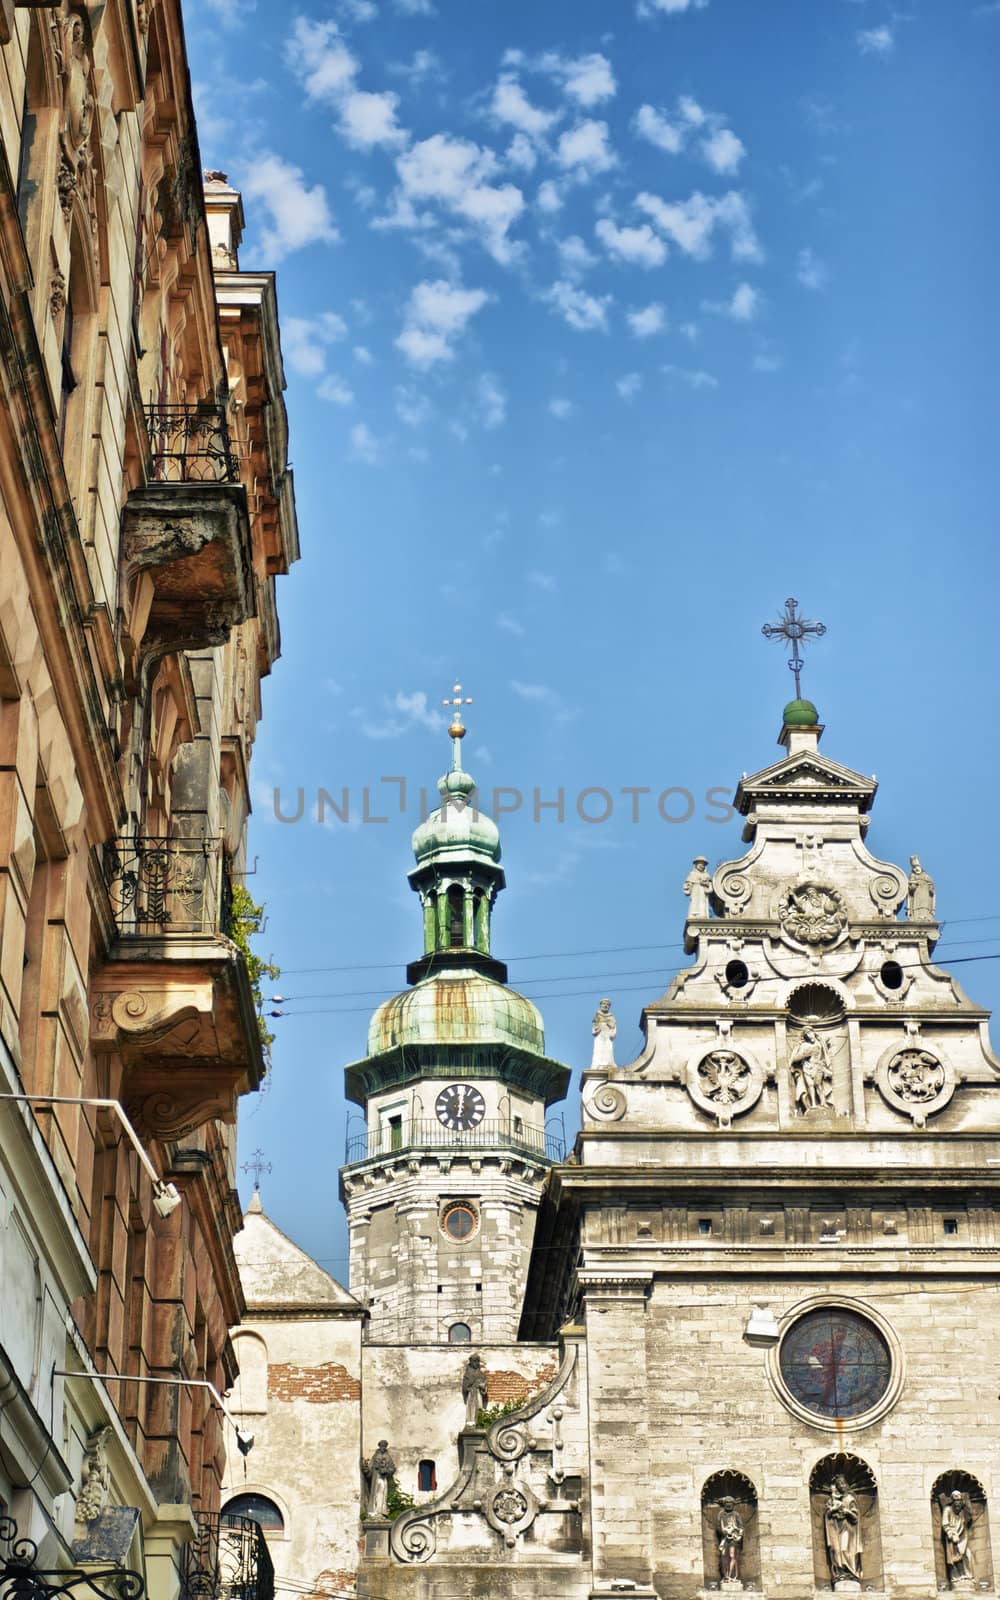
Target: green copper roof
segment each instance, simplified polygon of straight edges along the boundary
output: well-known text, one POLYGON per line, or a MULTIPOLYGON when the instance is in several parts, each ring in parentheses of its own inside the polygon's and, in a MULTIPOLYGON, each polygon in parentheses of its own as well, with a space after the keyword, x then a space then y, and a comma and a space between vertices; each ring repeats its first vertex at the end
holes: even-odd
POLYGON ((483 857, 492 862, 499 862, 501 855, 499 830, 493 820, 477 809, 475 780, 460 766, 460 745, 456 738, 453 768, 438 781, 438 790, 442 797, 442 805, 414 830, 411 845, 419 867, 439 859, 443 864, 471 856, 483 857))
POLYGON ((412 988, 387 1000, 375 1011, 369 1027, 368 1052, 370 1057, 402 1045, 423 1043, 462 1044, 500 1044, 540 1054, 544 1053, 544 1030, 540 1013, 528 999, 471 968, 442 972, 426 978, 412 988))
POLYGON ((794 699, 785 706, 783 714, 784 725, 788 727, 803 726, 816 726, 819 722, 819 715, 816 707, 812 702, 804 699, 794 699))

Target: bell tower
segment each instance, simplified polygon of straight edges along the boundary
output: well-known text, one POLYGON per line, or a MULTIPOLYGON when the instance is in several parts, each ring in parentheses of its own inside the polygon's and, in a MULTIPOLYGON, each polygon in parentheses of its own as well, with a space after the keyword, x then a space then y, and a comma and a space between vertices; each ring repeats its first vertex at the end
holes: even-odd
POLYGON ((406 967, 409 988, 385 1001, 371 1017, 367 1056, 345 1068, 347 1098, 364 1109, 365 1132, 349 1140, 341 1181, 350 1234, 350 1289, 369 1308, 369 1338, 374 1342, 502 1343, 515 1338, 542 1183, 562 1147, 545 1130, 546 1109, 566 1095, 570 1069, 546 1056, 542 1020, 533 1003, 507 986, 507 967, 491 953, 491 911, 505 882, 497 824, 478 809, 475 780, 462 767, 463 701, 458 684, 451 700, 452 765, 437 783, 442 803, 413 833, 414 866, 408 876, 422 907, 423 953, 406 967))

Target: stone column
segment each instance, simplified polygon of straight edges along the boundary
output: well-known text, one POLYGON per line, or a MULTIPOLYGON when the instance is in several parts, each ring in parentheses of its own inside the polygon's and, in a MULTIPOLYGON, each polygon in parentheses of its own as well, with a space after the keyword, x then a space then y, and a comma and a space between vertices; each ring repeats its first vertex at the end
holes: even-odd
POLYGON ((652 1597, 653 1542, 652 1503, 655 1485, 651 1484, 645 1326, 647 1303, 652 1274, 613 1274, 593 1269, 580 1271, 587 1330, 593 1581, 593 1597, 611 1594, 613 1584, 630 1583, 629 1594, 652 1597))

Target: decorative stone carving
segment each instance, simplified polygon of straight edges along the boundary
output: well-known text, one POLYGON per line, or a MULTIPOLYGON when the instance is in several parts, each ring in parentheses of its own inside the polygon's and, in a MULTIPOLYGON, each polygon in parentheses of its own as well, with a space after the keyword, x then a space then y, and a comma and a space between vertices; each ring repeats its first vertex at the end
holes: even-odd
POLYGON ((926 921, 933 922, 935 918, 935 888, 933 880, 922 867, 918 856, 910 856, 910 874, 908 880, 907 913, 910 921, 926 921))
POLYGON ((788 1057, 796 1109, 803 1116, 816 1109, 833 1109, 833 1083, 832 1066, 828 1040, 814 1029, 808 1027, 803 1033, 801 1042, 788 1057))
MULTIPOLYGON (((534 1520, 539 1508, 537 1499, 527 1484, 508 1481, 497 1488, 486 1502, 484 1508, 487 1522, 502 1536, 505 1545, 509 1548, 515 1547, 518 1536, 526 1530, 534 1520)), ((514 1468, 506 1468, 506 1473, 512 1473, 514 1468)))
POLYGON ((110 1490, 110 1472, 106 1452, 106 1446, 112 1432, 111 1424, 105 1424, 98 1427, 88 1436, 81 1471, 81 1488, 76 1502, 75 1519, 77 1523, 87 1523, 99 1516, 107 1503, 110 1490))
POLYGON ((720 1127, 728 1126, 734 1116, 745 1114, 758 1101, 763 1085, 763 1071, 743 1045, 733 1048, 727 1036, 722 1036, 716 1043, 700 1049, 688 1064, 686 1077, 688 1091, 693 1101, 702 1110, 716 1118, 720 1127))
POLYGON ((971 1500, 967 1493, 957 1488, 941 1500, 941 1529, 948 1582, 952 1588, 971 1587, 976 1578, 968 1543, 973 1524, 973 1514, 971 1500))
POLYGON ((592 1021, 592 1032, 594 1039, 591 1068, 615 1068, 614 1043, 617 1032, 616 1020, 611 1012, 611 999, 602 999, 592 1021))
POLYGON ((465 1426, 470 1429, 477 1426, 477 1417, 479 1410, 486 1407, 488 1395, 488 1389, 486 1375, 482 1368, 481 1355, 474 1354, 469 1357, 462 1376, 462 1394, 466 1404, 465 1426))
POLYGON ((620 1120, 625 1114, 627 1102, 622 1090, 605 1082, 591 1094, 583 1099, 582 1108, 585 1116, 594 1120, 607 1121, 620 1120))
POLYGON ((707 870, 707 858, 703 856, 695 856, 692 868, 684 882, 683 891, 690 901, 689 917, 693 919, 707 919, 709 915, 709 896, 712 886, 712 877, 707 870))
POLYGON ((736 1469, 725 1469, 712 1475, 703 1485, 701 1496, 705 1588, 732 1593, 760 1588, 759 1544, 756 1531, 757 1497, 753 1482, 736 1469))
POLYGON ((908 1029, 906 1042, 893 1044, 882 1055, 876 1068, 875 1081, 879 1091, 888 1104, 901 1113, 910 1117, 917 1127, 923 1127, 928 1116, 936 1114, 948 1104, 955 1090, 954 1073, 947 1062, 934 1051, 925 1047, 917 1031, 908 1029))
POLYGON ((363 1463, 363 1473, 366 1483, 366 1515, 370 1518, 386 1518, 388 1511, 388 1497, 389 1485, 396 1471, 396 1465, 389 1451, 388 1440, 379 1440, 377 1450, 373 1454, 369 1461, 363 1463))
POLYGON ((79 15, 71 14, 62 25, 61 45, 57 46, 57 55, 63 86, 62 119, 60 129, 60 161, 57 181, 61 207, 67 218, 82 181, 89 194, 92 187, 88 147, 94 115, 94 101, 89 88, 91 64, 86 47, 84 21, 79 15))
POLYGON ((785 938, 796 944, 810 949, 834 945, 846 930, 847 918, 840 893, 831 887, 813 882, 805 882, 787 890, 779 900, 778 917, 785 938))
POLYGON ((716 1527, 718 1545, 720 1577, 724 1586, 737 1585, 741 1586, 741 1558, 744 1535, 744 1525, 733 1496, 724 1496, 720 1501, 720 1511, 716 1527))
POLYGON ((67 299, 66 292, 66 280, 64 275, 60 270, 56 269, 50 282, 49 307, 53 319, 57 319, 65 308, 67 299))
POLYGON ((862 1574, 863 1537, 857 1498, 851 1491, 845 1476, 839 1473, 830 1485, 824 1520, 827 1553, 833 1587, 844 1581, 860 1585, 862 1574))

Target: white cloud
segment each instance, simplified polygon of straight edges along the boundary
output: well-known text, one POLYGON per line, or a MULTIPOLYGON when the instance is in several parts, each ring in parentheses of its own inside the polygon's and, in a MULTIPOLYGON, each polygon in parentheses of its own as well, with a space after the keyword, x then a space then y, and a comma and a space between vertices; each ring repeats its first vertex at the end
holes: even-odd
POLYGON ((273 265, 292 252, 315 242, 334 243, 340 238, 331 214, 324 187, 319 184, 309 187, 304 184, 302 170, 271 153, 263 153, 245 171, 241 187, 245 198, 250 202, 259 201, 268 217, 259 238, 260 253, 273 265))
POLYGON ((545 180, 539 187, 536 199, 539 209, 548 214, 553 214, 563 207, 563 199, 558 186, 553 180, 545 180))
POLYGON ((637 196, 636 203, 651 219, 657 228, 675 243, 685 253, 697 259, 706 259, 711 253, 712 237, 716 227, 725 229, 729 235, 731 255, 738 260, 761 260, 762 252, 752 226, 749 208, 743 195, 736 190, 719 197, 707 197, 696 190, 687 200, 680 202, 667 202, 645 191, 637 196))
POLYGON ((526 630, 523 624, 509 610, 497 614, 496 621, 498 627, 518 637, 523 636, 526 630))
POLYGON ((626 312, 626 320, 633 335, 639 338, 648 338, 666 329, 666 316, 662 304, 654 302, 645 307, 626 312))
POLYGON ((493 151, 467 140, 444 134, 437 134, 418 142, 397 158, 396 165, 401 187, 401 201, 411 214, 398 219, 403 225, 418 226, 420 221, 413 212, 413 201, 433 201, 473 225, 480 234, 484 246, 498 262, 507 263, 516 256, 517 248, 506 236, 523 209, 524 202, 521 190, 508 183, 493 185, 487 181, 496 174, 499 164, 493 151))
POLYGON ((430 49, 422 48, 415 50, 411 62, 392 62, 388 64, 388 71, 407 80, 411 87, 416 87, 428 79, 444 80, 447 75, 440 57, 430 49))
POLYGON ((378 7, 373 0, 339 0, 339 10, 352 22, 363 24, 374 20, 378 14, 378 7))
POLYGON ((473 316, 485 305, 489 297, 485 290, 467 289, 442 280, 420 282, 412 291, 406 312, 404 327, 395 344, 413 365, 425 369, 438 362, 452 359, 456 342, 473 316))
POLYGON ((596 264, 597 258, 588 248, 583 239, 577 235, 570 235, 558 241, 558 248, 563 269, 567 272, 577 274, 587 270, 596 264))
POLYGON ((401 14, 409 16, 436 15, 436 9, 431 0, 394 0, 395 10, 401 14))
POLYGON ((576 408, 573 402, 568 397, 556 396, 549 401, 548 412, 557 420, 568 420, 575 412, 576 408))
POLYGON ((658 148, 670 154, 677 154, 683 149, 685 140, 685 131, 668 120, 666 116, 651 105, 645 104, 639 108, 634 120, 634 128, 637 134, 658 148))
POLYGON ((336 23, 330 21, 316 22, 299 15, 294 21, 290 38, 286 46, 286 59, 302 83, 309 100, 337 104, 341 96, 352 89, 360 65, 340 35, 336 23))
POLYGON ((355 359, 359 364, 367 366, 373 364, 374 358, 369 350, 366 346, 358 345, 353 348, 352 353, 355 359))
POLYGON ((408 136, 395 119, 400 97, 390 90, 378 93, 354 91, 345 96, 340 106, 340 130, 351 148, 366 149, 382 145, 397 145, 404 142, 408 136))
POLYGON ((560 59, 553 72, 556 77, 561 77, 565 93, 586 109, 613 97, 618 89, 610 61, 602 54, 594 52, 569 61, 560 59))
POLYGON ((377 462, 379 455, 379 442, 364 422, 355 424, 351 429, 349 436, 352 454, 358 459, 369 465, 373 465, 377 462))
POLYGON ((427 397, 411 387, 397 384, 394 395, 396 415, 405 426, 416 429, 422 426, 431 417, 432 407, 427 397))
POLYGON ((554 592, 557 587, 557 581, 554 574, 535 569, 527 573, 528 582, 537 588, 545 592, 554 592))
POLYGON ((476 387, 476 400, 482 419, 484 427, 489 430, 502 426, 506 418, 507 397, 495 376, 487 372, 479 377, 476 387))
POLYGON ((490 107, 491 116, 496 122, 512 126, 533 139, 541 139, 558 119, 559 113, 545 111, 531 103, 516 76, 512 74, 502 74, 495 87, 490 107))
POLYGON ((664 366, 662 370, 666 375, 676 377, 689 385, 692 389, 715 389, 719 387, 719 381, 711 374, 701 369, 688 369, 675 365, 669 364, 664 366))
POLYGON ((667 248, 660 237, 645 223, 635 227, 617 227, 609 218, 600 218, 595 225, 595 233, 610 255, 622 261, 648 269, 662 265, 668 256, 667 248))
POLYGON ((282 353, 287 364, 298 374, 308 377, 318 377, 325 370, 325 347, 342 339, 347 333, 347 325, 337 313, 327 312, 313 318, 289 317, 284 319, 282 327, 282 353))
POLYGON ((545 706, 556 721, 565 723, 573 720, 578 714, 575 708, 569 707, 559 693, 547 685, 511 680, 511 689, 520 698, 531 704, 545 706))
POLYGON ((608 143, 608 126, 604 121, 587 120, 560 135, 555 154, 558 165, 568 169, 572 169, 577 176, 586 177, 609 170, 616 165, 616 158, 608 143))
POLYGON ((628 403, 641 391, 643 380, 639 373, 633 372, 624 375, 616 381, 615 387, 620 397, 628 403))
POLYGON ((820 290, 827 284, 829 274, 826 265, 811 248, 807 247, 798 252, 796 277, 801 285, 811 290, 820 290))
POLYGON ((761 297, 758 291, 746 282, 742 282, 736 289, 728 306, 728 313, 734 320, 743 321, 753 320, 759 310, 761 302, 761 297))
POLYGON ((317 389, 319 397, 334 404, 346 407, 354 403, 354 394, 350 387, 340 378, 333 374, 329 374, 323 378, 317 389))
POLYGON ((249 4, 241 0, 206 0, 207 8, 219 18, 224 28, 231 29, 239 27, 246 19, 246 14, 256 9, 255 0, 249 0, 249 4))
POLYGON ((507 165, 513 166, 525 172, 532 172, 537 165, 538 157, 536 149, 530 138, 522 132, 516 132, 508 147, 504 158, 507 165))
POLYGON ((698 10, 705 9, 708 4, 708 0, 638 0, 636 15, 645 19, 659 14, 676 15, 692 10, 698 10))
POLYGON ((701 150, 708 164, 719 174, 727 175, 735 172, 746 155, 745 147, 740 139, 728 128, 723 127, 716 130, 701 143, 701 150))
POLYGON ((678 103, 680 112, 685 121, 693 127, 702 127, 709 119, 708 114, 691 95, 682 95, 678 103))
POLYGON ((368 738, 383 739, 399 737, 416 725, 437 733, 445 726, 445 719, 440 711, 429 706, 427 694, 423 691, 415 691, 409 694, 399 690, 392 701, 385 702, 389 715, 378 722, 367 713, 359 711, 355 713, 361 720, 361 727, 368 738))
POLYGON ((868 29, 858 31, 856 38, 858 47, 862 55, 874 55, 884 58, 893 52, 895 41, 892 28, 887 25, 881 25, 868 29))
POLYGON ((612 301, 611 295, 593 296, 566 280, 560 280, 542 297, 559 312, 570 326, 578 331, 607 331, 607 310, 612 301))

